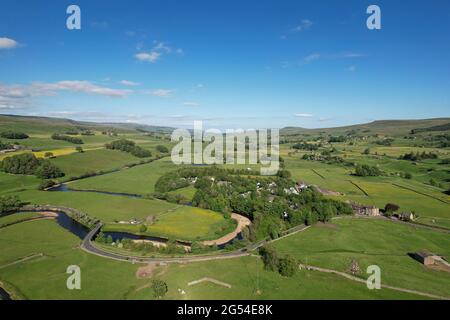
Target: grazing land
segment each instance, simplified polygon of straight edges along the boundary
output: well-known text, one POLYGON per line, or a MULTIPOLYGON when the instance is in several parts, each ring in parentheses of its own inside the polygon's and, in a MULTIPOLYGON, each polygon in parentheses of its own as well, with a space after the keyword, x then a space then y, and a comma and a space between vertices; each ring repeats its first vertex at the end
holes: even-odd
POLYGON ((4 142, 17 147, 15 151, 0 154, 0 161, 25 153, 33 153, 50 177, 58 169, 65 174, 61 177, 44 179, 25 164, 14 168, 27 174, 0 173, 0 198, 2 202, 0 221, 0 284, 15 299, 155 299, 151 287, 153 279, 165 282, 168 288, 166 299, 427 299, 431 296, 450 297, 450 273, 426 267, 410 256, 424 249, 449 260, 450 197, 447 192, 450 186, 449 149, 445 144, 448 132, 428 128, 445 129, 449 119, 437 119, 418 121, 384 121, 349 127, 314 130, 287 128, 282 130, 280 151, 283 165, 278 176, 264 177, 258 175, 259 165, 175 166, 170 159, 171 143, 166 129, 122 124, 101 124, 44 118, 0 116, 0 132, 13 131, 25 133, 29 138, 19 140, 0 138, 4 142), (11 213, 7 210, 17 202, 29 205, 46 205, 73 209, 101 222, 101 233, 118 232, 130 233, 138 237, 155 237, 192 242, 191 251, 159 251, 150 245, 135 243, 129 251, 130 241, 96 240, 98 250, 120 254, 143 252, 148 259, 157 258, 146 277, 138 277, 138 269, 145 266, 93 254, 83 246, 81 240, 53 219, 37 219, 38 213, 11 213), (364 284, 338 275, 299 268, 300 264, 352 274, 348 267, 355 261, 360 268, 355 277, 367 279, 366 268, 370 265, 380 265, 383 284, 407 290, 414 290, 417 294, 388 289, 368 290, 364 284), (253 223, 224 248, 201 246, 201 242, 219 239, 236 228, 236 222, 229 216, 234 212, 248 217, 253 223), (139 158, 129 152, 107 149, 106 145, 119 140, 132 141, 139 149, 150 151, 152 156, 139 158), (69 291, 66 287, 68 265, 79 265, 83 274, 82 291, 69 291), (271 270, 258 249, 264 241, 274 241, 271 245, 278 255, 278 267, 271 270), (352 215, 350 203, 377 207, 385 217, 369 218, 352 215), (71 142, 51 139, 54 133, 76 137, 83 141, 80 149, 71 142), (232 287, 225 287, 209 281, 190 286, 189 282, 209 277, 232 287), (174 258, 201 257, 204 261, 172 263, 174 258), (414 220, 400 222, 401 214, 412 214, 414 220), (63 188, 43 190, 64 181, 63 188), (398 211, 383 212, 387 203, 398 211), (293 193, 300 185, 306 185, 308 189, 293 193), (303 223, 313 226, 302 232, 303 223), (215 260, 227 254, 232 258, 215 260), (421 223, 437 229, 422 228, 421 223))

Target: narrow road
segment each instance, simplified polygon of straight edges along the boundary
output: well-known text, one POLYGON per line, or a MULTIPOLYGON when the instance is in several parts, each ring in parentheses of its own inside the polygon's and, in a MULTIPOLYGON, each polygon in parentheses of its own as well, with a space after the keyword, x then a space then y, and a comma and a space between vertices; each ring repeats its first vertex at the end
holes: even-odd
POLYGON ((138 257, 109 252, 96 247, 92 242, 97 233, 101 230, 102 225, 100 222, 94 229, 90 231, 82 241, 81 248, 85 251, 92 254, 103 257, 116 260, 134 263, 180 263, 195 262, 216 260, 236 258, 250 255, 251 252, 265 245, 265 244, 273 242, 285 237, 295 234, 310 227, 303 225, 297 226, 286 231, 282 237, 272 240, 262 240, 251 244, 244 248, 235 251, 220 253, 212 255, 208 255, 179 257, 163 257, 159 258, 149 257, 138 257))
MULTIPOLYGON (((350 280, 366 284, 366 280, 354 276, 346 273, 331 269, 322 268, 309 265, 299 264, 299 266, 308 270, 317 271, 319 272, 335 274, 350 280)), ((415 294, 434 299, 445 300, 450 300, 450 297, 445 297, 424 292, 397 287, 383 284, 381 284, 381 287, 384 288, 402 292, 407 293, 415 294)))

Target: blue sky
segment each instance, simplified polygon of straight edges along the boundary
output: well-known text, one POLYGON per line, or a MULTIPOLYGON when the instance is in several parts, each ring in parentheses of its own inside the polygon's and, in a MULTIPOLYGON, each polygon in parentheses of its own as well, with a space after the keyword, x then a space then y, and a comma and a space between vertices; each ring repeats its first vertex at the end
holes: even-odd
POLYGON ((327 127, 366 122, 378 119, 425 118, 450 116, 450 1, 439 0, 403 1, 322 0, 314 1, 215 0, 157 1, 38 1, 2 0, 0 7, 0 113, 62 117, 94 121, 133 122, 181 127, 192 126, 193 120, 205 120, 205 126, 223 128, 269 128, 289 126, 314 127, 327 127), (366 9, 371 4, 380 5, 382 15, 382 30, 368 30, 366 26, 366 9), (71 3, 81 7, 81 30, 67 30, 66 25, 66 9, 71 3))

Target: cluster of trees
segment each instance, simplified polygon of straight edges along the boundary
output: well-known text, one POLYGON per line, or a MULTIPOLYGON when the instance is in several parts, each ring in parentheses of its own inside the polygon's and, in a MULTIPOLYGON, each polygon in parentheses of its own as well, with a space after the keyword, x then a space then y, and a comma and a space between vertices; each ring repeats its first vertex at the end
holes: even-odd
POLYGON ((16 196, 1 196, 0 199, 0 215, 6 213, 14 212, 18 211, 21 207, 22 203, 18 197, 16 196))
POLYGON ((437 159, 438 157, 438 155, 434 153, 431 152, 427 153, 425 151, 421 153, 417 152, 415 153, 413 152, 407 153, 399 157, 400 160, 419 161, 427 159, 437 159))
POLYGON ((58 134, 59 133, 55 133, 50 137, 54 140, 60 140, 69 142, 75 144, 84 144, 83 140, 79 138, 66 135, 58 134))
MULTIPOLYGON (((213 165, 211 166, 199 168, 192 167, 188 168, 184 168, 171 172, 165 174, 158 179, 155 185, 155 190, 161 193, 164 193, 178 189, 189 186, 196 177, 198 179, 204 177, 214 177, 219 180, 226 180, 228 176, 240 175, 244 175, 249 174, 249 171, 244 169, 223 169, 213 165)), ((261 173, 258 171, 251 171, 251 175, 258 175, 261 173)))
POLYGON ((318 221, 327 222, 334 216, 342 214, 352 214, 352 208, 343 202, 327 199, 313 188, 309 188, 299 193, 293 193, 289 190, 295 187, 295 183, 288 178, 275 177, 255 179, 251 177, 229 175, 225 177, 205 176, 198 178, 195 184, 196 192, 192 200, 192 205, 224 213, 226 216, 231 212, 239 213, 250 218, 253 222, 247 233, 248 240, 253 241, 267 237, 277 238, 287 229, 300 224, 313 224, 318 221))
POLYGON ((161 145, 157 145, 156 148, 157 151, 161 153, 169 153, 169 149, 165 146, 161 145))
POLYGON ((329 164, 335 164, 349 166, 353 165, 352 163, 347 161, 343 158, 339 156, 328 154, 330 153, 326 152, 319 155, 317 154, 304 154, 302 157, 303 160, 323 162, 329 164))
POLYGON ((26 134, 22 132, 9 131, 5 131, 0 134, 1 137, 8 139, 19 139, 17 140, 26 139, 30 137, 26 134))
POLYGON ((296 273, 298 269, 298 263, 295 258, 291 257, 290 255, 286 255, 282 257, 280 257, 275 249, 271 246, 264 246, 259 249, 259 253, 261 257, 264 264, 265 269, 269 271, 277 272, 281 275, 285 277, 293 277, 296 273))
POLYGON ((378 176, 382 175, 382 171, 377 167, 375 166, 371 166, 363 164, 364 165, 357 165, 355 169, 355 173, 353 173, 357 176, 365 177, 368 176, 378 176))
POLYGON ((334 143, 345 142, 347 138, 344 136, 333 136, 329 138, 328 142, 330 143, 334 143))
POLYGON ((5 142, 0 141, 0 151, 3 150, 12 149, 13 147, 14 146, 8 143, 3 143, 5 142))
POLYGON ((195 181, 194 186, 197 190, 192 200, 192 205, 203 208, 223 213, 225 217, 229 217, 231 212, 239 213, 250 218, 253 222, 249 229, 245 231, 246 239, 252 241, 268 237, 277 238, 288 228, 301 224, 313 224, 319 221, 328 222, 334 215, 347 214, 352 214, 352 209, 348 204, 323 197, 315 188, 309 188, 300 192, 290 192, 296 186, 289 176, 261 177, 247 176, 248 172, 244 170, 228 170, 213 166, 199 168, 184 168, 166 174, 159 178, 155 185, 155 189, 162 194, 191 184, 195 181))
POLYGON ((0 164, 0 170, 9 173, 14 174, 35 175, 42 179, 50 179, 62 177, 64 176, 64 173, 50 161, 45 159, 38 159, 31 153, 25 153, 23 154, 17 155, 5 158, 0 164))
POLYGON ((300 142, 295 144, 292 146, 293 149, 300 150, 315 151, 319 149, 319 145, 315 144, 312 144, 304 142, 300 142))
POLYGON ((105 145, 106 148, 109 149, 114 150, 118 150, 130 153, 135 156, 141 158, 151 157, 152 153, 151 152, 140 147, 135 144, 135 142, 129 140, 123 139, 119 140, 117 140, 105 145))
POLYGON ((105 244, 112 245, 113 243, 117 247, 134 252, 138 252, 143 255, 146 255, 154 253, 171 254, 183 254, 186 252, 182 246, 177 245, 176 241, 172 240, 167 241, 166 246, 159 246, 155 245, 151 242, 134 242, 133 240, 125 238, 121 240, 114 242, 111 235, 106 236, 102 231, 97 236, 95 240, 100 243, 105 244))
POLYGON ((377 140, 375 143, 378 145, 387 146, 391 146, 394 141, 394 139, 390 138, 385 138, 387 139, 377 140))

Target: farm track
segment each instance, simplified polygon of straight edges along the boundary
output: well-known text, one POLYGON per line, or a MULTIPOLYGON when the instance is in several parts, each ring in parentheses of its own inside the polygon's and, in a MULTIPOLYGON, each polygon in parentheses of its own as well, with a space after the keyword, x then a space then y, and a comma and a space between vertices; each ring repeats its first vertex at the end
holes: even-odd
MULTIPOLYGON (((304 268, 307 270, 320 272, 325 273, 338 275, 347 279, 353 281, 366 284, 366 280, 349 274, 344 272, 341 272, 336 270, 317 267, 309 265, 299 264, 299 267, 304 268)), ((450 300, 450 297, 446 297, 432 294, 420 291, 403 288, 382 284, 381 283, 381 288, 384 288, 401 292, 419 295, 422 296, 434 299, 443 300, 450 300)))

